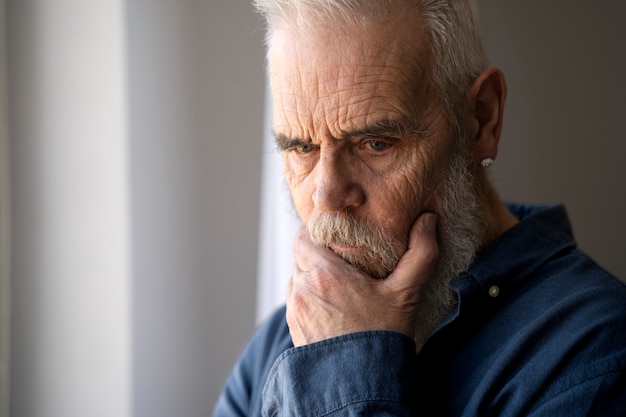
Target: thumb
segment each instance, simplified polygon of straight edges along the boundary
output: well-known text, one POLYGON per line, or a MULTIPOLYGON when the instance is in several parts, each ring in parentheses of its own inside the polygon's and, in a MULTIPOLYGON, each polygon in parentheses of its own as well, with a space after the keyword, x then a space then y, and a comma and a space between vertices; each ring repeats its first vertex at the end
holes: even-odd
POLYGON ((389 277, 400 287, 411 287, 423 285, 431 276, 436 266, 439 255, 439 249, 437 241, 437 216, 432 213, 422 213, 416 220, 411 228, 409 236, 408 249, 402 257, 394 271, 389 277))

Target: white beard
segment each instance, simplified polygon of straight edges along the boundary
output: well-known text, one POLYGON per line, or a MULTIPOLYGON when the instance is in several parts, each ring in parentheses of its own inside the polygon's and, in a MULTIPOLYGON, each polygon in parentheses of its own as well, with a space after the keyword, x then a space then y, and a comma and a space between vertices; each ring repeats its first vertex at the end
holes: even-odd
POLYGON ((457 296, 450 286, 451 280, 469 268, 482 244, 486 227, 486 220, 480 208, 478 181, 471 171, 464 152, 458 152, 451 163, 446 180, 434 190, 442 197, 439 202, 438 219, 439 245, 440 257, 433 276, 427 283, 416 316, 415 342, 419 351, 428 337, 439 323, 457 306, 457 296))

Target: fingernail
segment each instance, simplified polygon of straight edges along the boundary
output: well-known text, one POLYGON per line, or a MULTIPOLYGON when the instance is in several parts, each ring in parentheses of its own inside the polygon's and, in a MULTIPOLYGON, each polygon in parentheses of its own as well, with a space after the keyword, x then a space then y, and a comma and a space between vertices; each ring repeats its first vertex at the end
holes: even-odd
POLYGON ((432 213, 428 213, 423 216, 425 217, 424 218, 423 223, 425 231, 432 233, 436 231, 437 216, 432 213))

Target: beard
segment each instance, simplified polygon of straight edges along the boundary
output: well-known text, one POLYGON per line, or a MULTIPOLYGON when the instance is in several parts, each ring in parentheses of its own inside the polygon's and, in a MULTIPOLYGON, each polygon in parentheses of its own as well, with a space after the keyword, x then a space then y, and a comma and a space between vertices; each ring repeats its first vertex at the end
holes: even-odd
MULTIPOLYGON (((455 308, 457 301, 456 294, 450 286, 451 280, 468 269, 481 246, 484 234, 486 222, 479 206, 479 192, 478 179, 472 172, 467 150, 464 146, 462 151, 455 151, 447 170, 431 191, 436 195, 439 259, 432 277, 425 285, 416 315, 416 326, 414 339, 419 350, 434 328, 455 308)), ((339 214, 321 214, 309 220, 307 228, 313 242, 318 245, 327 247, 338 246, 360 248, 357 252, 335 252, 343 259, 376 279, 385 279, 393 270, 408 247, 408 232, 400 237, 390 232, 385 223, 376 223, 358 218, 346 211, 339 214)))

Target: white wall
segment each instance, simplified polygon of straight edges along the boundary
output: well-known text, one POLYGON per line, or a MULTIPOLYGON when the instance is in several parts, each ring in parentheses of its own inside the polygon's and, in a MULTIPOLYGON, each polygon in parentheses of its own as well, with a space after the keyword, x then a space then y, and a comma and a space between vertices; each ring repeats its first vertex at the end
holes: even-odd
POLYGON ((88 2, 77 0, 7 2, 12 181, 12 281, 11 416, 121 416, 131 416, 130 250, 127 155, 124 11, 122 1, 88 2))

